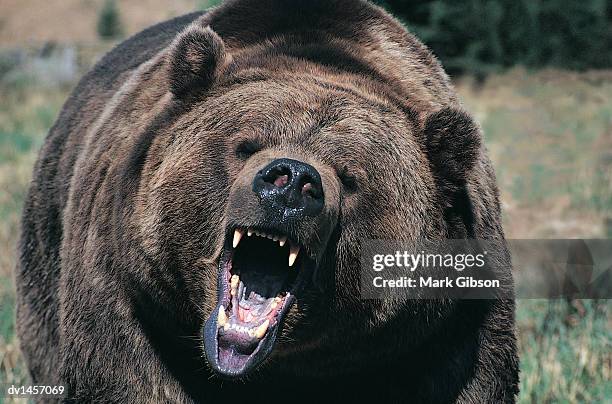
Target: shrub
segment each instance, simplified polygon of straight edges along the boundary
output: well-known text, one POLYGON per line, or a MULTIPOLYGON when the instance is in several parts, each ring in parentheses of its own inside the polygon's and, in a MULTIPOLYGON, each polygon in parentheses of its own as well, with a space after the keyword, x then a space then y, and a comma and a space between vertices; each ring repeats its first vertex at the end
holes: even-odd
POLYGON ((118 9, 114 0, 106 0, 98 16, 97 31, 99 36, 104 39, 114 39, 120 37, 122 34, 122 28, 118 9))
POLYGON ((375 2, 385 7, 404 22, 406 26, 428 45, 452 74, 464 72, 482 74, 518 64, 534 67, 553 66, 577 70, 612 67, 612 7, 607 0, 585 0, 578 2, 570 0, 470 0, 459 2, 452 0, 380 0, 375 2))

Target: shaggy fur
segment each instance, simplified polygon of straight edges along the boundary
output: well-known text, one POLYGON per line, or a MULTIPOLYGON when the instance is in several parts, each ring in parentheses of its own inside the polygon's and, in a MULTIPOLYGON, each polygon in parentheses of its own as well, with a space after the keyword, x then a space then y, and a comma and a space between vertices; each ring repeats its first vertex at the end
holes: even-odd
POLYGON ((65 384, 74 402, 202 402, 210 398, 288 400, 312 397, 421 402, 514 402, 518 387, 518 366, 514 328, 514 303, 510 300, 466 301, 366 301, 359 298, 360 240, 372 238, 406 241, 465 237, 504 239, 495 177, 481 141, 480 129, 462 109, 440 65, 425 47, 382 10, 360 0, 234 0, 204 15, 190 14, 147 29, 110 51, 79 83, 50 132, 38 160, 24 210, 17 281, 17 327, 32 379, 38 384, 65 384), (283 157, 304 161, 319 170, 325 191, 325 209, 319 218, 296 234, 319 265, 310 288, 290 310, 271 358, 240 382, 212 378, 202 348, 202 326, 216 305, 217 264, 227 225, 245 225, 257 215, 259 205, 248 190, 254 174, 272 160, 283 157))

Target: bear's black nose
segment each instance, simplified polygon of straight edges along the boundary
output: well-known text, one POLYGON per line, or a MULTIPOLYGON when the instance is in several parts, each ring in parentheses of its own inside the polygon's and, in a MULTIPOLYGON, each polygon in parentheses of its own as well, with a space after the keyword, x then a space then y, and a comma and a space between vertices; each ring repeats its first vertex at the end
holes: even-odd
POLYGON ((303 162, 291 159, 281 158, 271 162, 256 174, 253 183, 253 191, 259 195, 262 204, 266 208, 285 215, 298 216, 313 216, 319 214, 322 210, 324 202, 324 196, 321 178, 317 170, 312 166, 303 162))

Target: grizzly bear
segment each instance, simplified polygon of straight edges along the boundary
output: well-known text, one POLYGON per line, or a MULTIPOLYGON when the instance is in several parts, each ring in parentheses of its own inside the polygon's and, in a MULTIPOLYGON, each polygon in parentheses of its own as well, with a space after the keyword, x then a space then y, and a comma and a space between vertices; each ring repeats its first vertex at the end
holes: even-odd
POLYGON ((65 402, 204 402, 210 399, 300 401, 309 398, 448 403, 514 402, 519 387, 513 299, 459 300, 363 299, 359 292, 360 253, 363 240, 504 239, 496 183, 478 125, 462 107, 445 73, 431 52, 385 11, 363 0, 233 0, 205 13, 194 13, 156 25, 123 42, 103 58, 77 85, 48 135, 37 162, 25 205, 17 274, 17 325, 21 345, 33 383, 66 386, 65 402))

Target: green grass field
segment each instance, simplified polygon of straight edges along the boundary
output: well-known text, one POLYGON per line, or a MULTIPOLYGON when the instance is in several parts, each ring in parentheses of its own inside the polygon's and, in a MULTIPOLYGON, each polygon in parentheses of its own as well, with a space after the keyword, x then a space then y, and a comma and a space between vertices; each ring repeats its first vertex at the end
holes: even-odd
MULTIPOLYGON (((503 200, 505 230, 509 238, 566 237, 610 237, 610 219, 612 215, 612 72, 578 74, 554 71, 531 73, 518 69, 489 79, 477 87, 468 79, 458 80, 458 88, 467 106, 482 124, 491 156, 496 167, 503 200)), ((520 402, 555 403, 612 403, 612 326, 609 301, 573 301, 519 300, 517 313, 521 354, 521 385, 520 402)), ((69 92, 68 87, 44 85, 31 77, 13 78, 7 83, 0 78, 0 286, 0 383, 24 383, 26 377, 14 332, 14 295, 12 273, 15 264, 20 212, 37 151, 69 92)))

